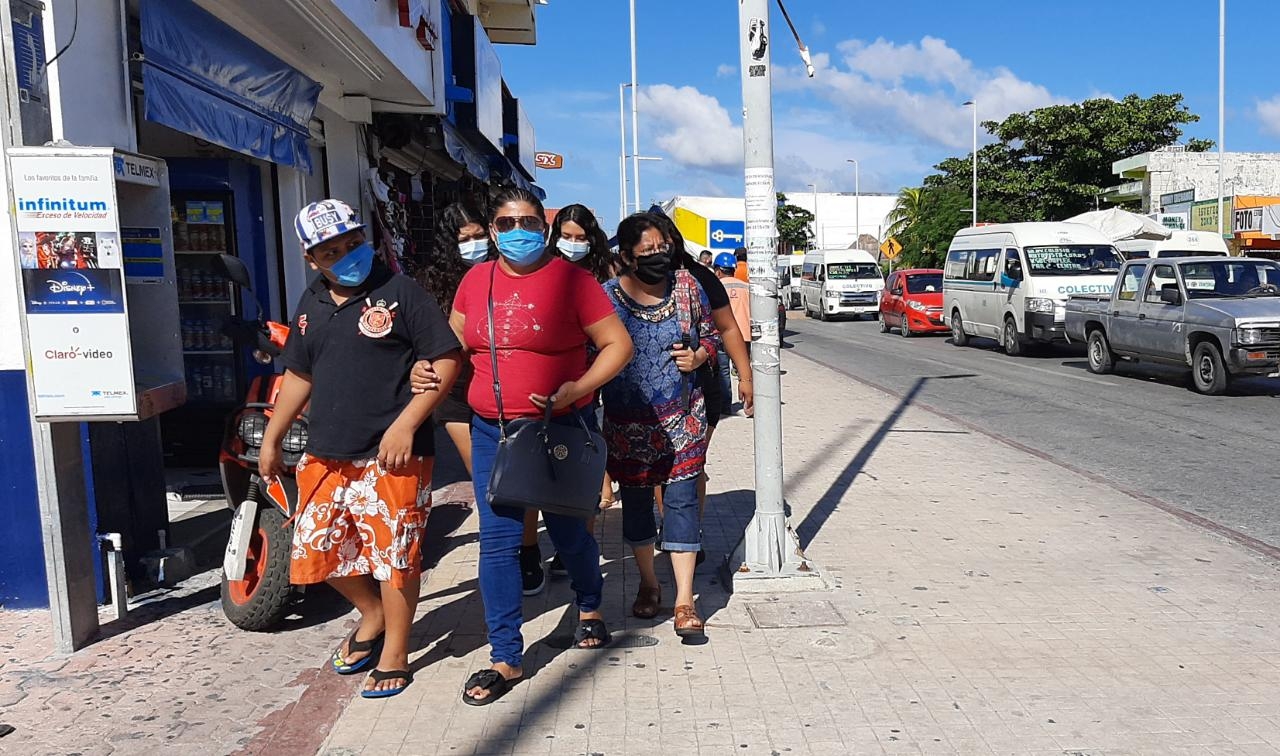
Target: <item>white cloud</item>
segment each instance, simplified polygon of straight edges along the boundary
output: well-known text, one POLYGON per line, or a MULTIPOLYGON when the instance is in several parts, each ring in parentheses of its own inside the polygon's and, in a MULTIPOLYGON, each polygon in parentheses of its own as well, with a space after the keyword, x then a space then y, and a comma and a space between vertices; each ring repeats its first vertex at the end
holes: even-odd
POLYGON ((674 161, 686 166, 722 170, 741 166, 743 157, 742 128, 730 119, 729 113, 714 96, 708 95, 691 86, 677 87, 666 84, 659 84, 641 88, 639 104, 650 139, 674 161))
POLYGON ((1257 116, 1261 123, 1262 130, 1269 135, 1280 136, 1280 94, 1270 99, 1258 102, 1256 108, 1257 116))
POLYGON ((738 72, 738 67, 731 64, 722 64, 717 67, 716 76, 719 78, 727 78, 736 75, 738 72))
POLYGON ((881 39, 871 43, 851 39, 836 46, 841 58, 834 62, 829 52, 815 55, 816 78, 808 79, 797 67, 776 68, 775 86, 783 92, 811 92, 836 105, 854 120, 857 128, 895 138, 913 136, 930 143, 956 149, 970 144, 972 114, 961 102, 977 99, 980 120, 1003 120, 1008 114, 1068 101, 1038 84, 1022 80, 1006 68, 980 69, 943 40, 926 36, 918 43, 899 44, 881 39))

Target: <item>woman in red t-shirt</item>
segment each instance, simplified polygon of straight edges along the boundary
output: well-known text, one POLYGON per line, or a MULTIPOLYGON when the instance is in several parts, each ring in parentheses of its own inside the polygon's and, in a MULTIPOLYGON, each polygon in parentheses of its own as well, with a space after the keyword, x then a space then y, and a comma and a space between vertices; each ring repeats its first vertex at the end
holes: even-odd
MULTIPOLYGON (((575 412, 594 425, 593 396, 626 366, 632 355, 632 342, 606 295, 591 274, 548 252, 544 209, 536 196, 521 189, 508 189, 496 197, 489 229, 500 259, 476 265, 465 276, 454 299, 450 321, 475 371, 467 398, 475 415, 472 424, 472 470, 480 528, 479 580, 491 650, 491 667, 469 677, 461 697, 469 705, 486 705, 500 698, 522 674, 522 585, 520 559, 524 509, 488 504, 488 484, 499 442, 498 411, 489 351, 488 304, 492 296, 499 379, 502 387, 504 420, 541 417, 549 400, 564 410, 552 421, 576 425, 575 412), (588 367, 587 343, 593 344, 597 354, 588 367)), ((611 640, 600 611, 603 584, 597 543, 581 519, 544 512, 546 528, 571 577, 580 616, 575 641, 579 648, 601 648, 611 640)))

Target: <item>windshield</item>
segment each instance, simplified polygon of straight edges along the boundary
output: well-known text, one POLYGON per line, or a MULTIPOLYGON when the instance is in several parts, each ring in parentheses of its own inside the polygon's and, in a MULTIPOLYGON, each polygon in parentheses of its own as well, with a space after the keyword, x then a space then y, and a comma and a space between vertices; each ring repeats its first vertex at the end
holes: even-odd
POLYGON ((1195 299, 1270 296, 1280 296, 1280 266, 1273 262, 1257 261, 1236 261, 1225 259, 1218 259, 1211 261, 1184 263, 1180 266, 1189 297, 1195 299))
POLYGON ((882 278, 880 268, 873 263, 846 263, 836 264, 827 264, 827 276, 829 280, 874 279, 882 278))
POLYGON ((943 278, 942 274, 916 274, 908 277, 906 286, 908 294, 916 294, 942 292, 943 286, 943 278))
POLYGON ((1053 246, 1029 247, 1025 250, 1032 275, 1055 276, 1072 276, 1098 274, 1116 274, 1124 260, 1113 246, 1080 244, 1053 246))

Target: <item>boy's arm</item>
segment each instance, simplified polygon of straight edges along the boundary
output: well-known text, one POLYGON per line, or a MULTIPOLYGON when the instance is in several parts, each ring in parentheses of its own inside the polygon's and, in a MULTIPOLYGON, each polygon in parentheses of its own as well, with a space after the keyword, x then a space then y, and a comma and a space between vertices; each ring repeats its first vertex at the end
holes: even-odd
POLYGON ((308 402, 312 389, 311 377, 291 370, 286 370, 277 396, 272 415, 265 430, 259 458, 259 475, 268 480, 279 476, 283 471, 283 465, 281 461, 281 447, 282 441, 290 426, 308 402))
POLYGON ((461 370, 461 352, 455 349, 432 359, 430 363, 439 381, 439 390, 415 394, 385 433, 379 446, 378 461, 385 469, 396 470, 406 467, 413 455, 413 440, 418 430, 434 411, 439 403, 448 395, 461 370))

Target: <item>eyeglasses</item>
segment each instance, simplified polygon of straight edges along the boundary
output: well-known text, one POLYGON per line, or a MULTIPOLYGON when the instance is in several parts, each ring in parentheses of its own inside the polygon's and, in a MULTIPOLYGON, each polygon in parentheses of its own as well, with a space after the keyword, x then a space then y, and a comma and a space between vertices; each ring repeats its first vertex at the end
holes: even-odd
POLYGON ((643 257, 655 254, 664 254, 670 252, 672 245, 664 243, 656 247, 649 247, 635 250, 634 253, 637 257, 643 257))
POLYGON ((542 231, 545 226, 545 219, 535 216, 499 216, 494 219, 493 224, 494 228, 499 232, 508 232, 514 230, 517 224, 524 230, 529 231, 542 231))

